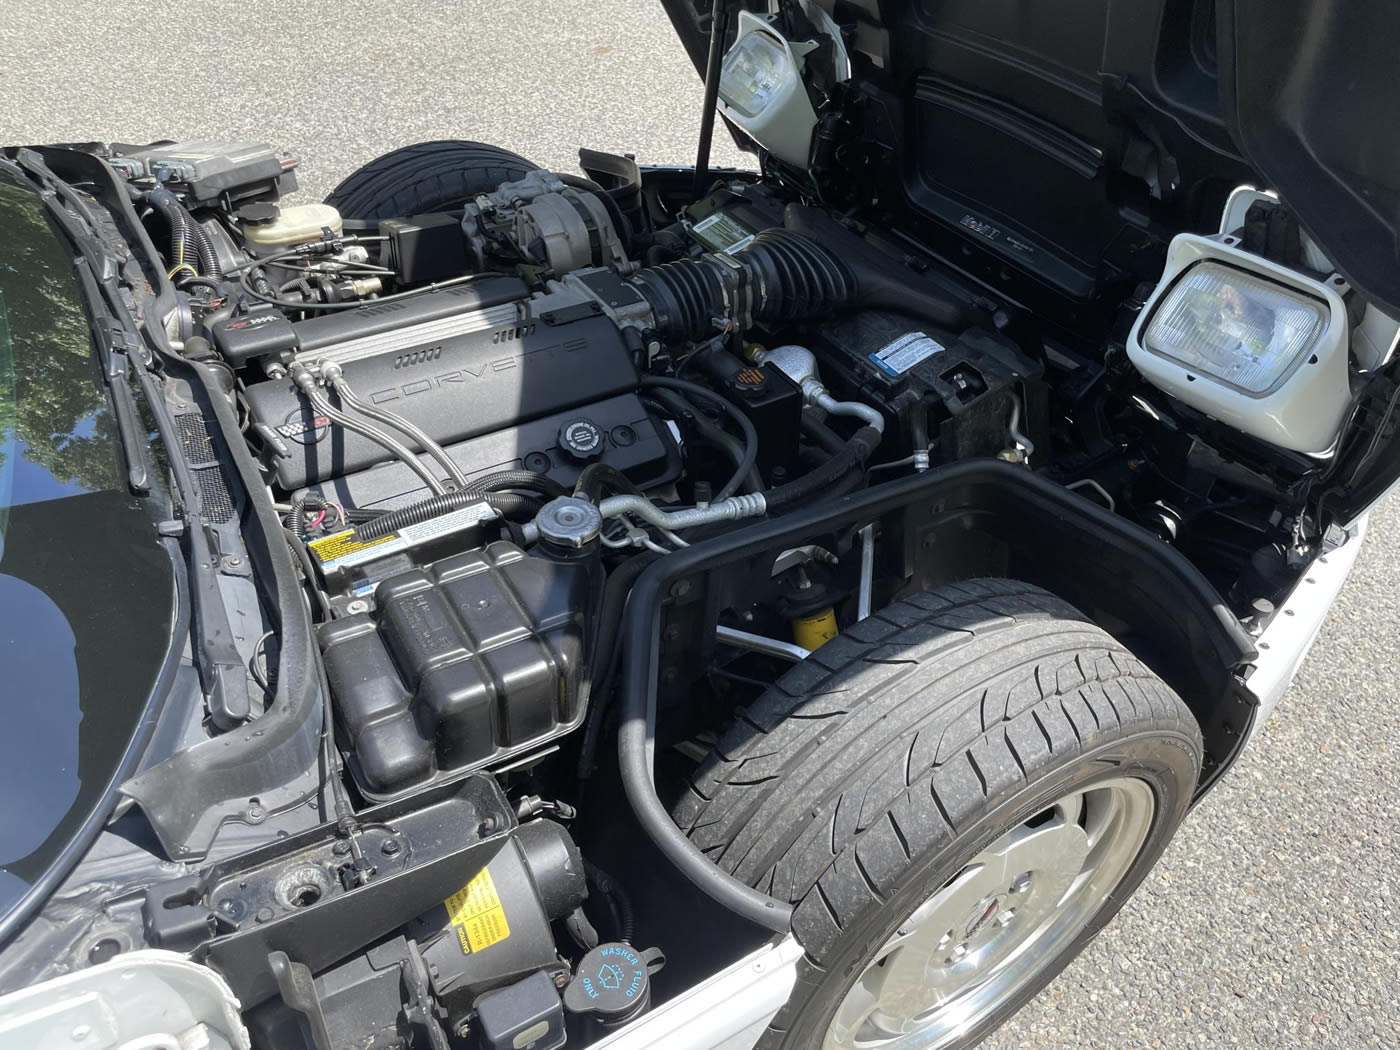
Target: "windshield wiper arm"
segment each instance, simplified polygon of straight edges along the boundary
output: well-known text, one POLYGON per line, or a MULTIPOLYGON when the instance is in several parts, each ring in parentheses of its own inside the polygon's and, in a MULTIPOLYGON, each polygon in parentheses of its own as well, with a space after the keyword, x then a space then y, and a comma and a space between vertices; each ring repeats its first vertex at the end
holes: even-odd
POLYGON ((115 287, 120 275, 119 261, 97 234, 98 223, 86 201, 52 173, 33 151, 20 150, 17 160, 56 222, 69 237, 79 254, 75 265, 79 287, 87 303, 91 329, 105 379, 111 392, 119 440, 128 464, 128 482, 137 494, 149 493, 151 482, 138 408, 128 379, 134 372, 164 444, 184 514, 180 526, 190 579, 195 657, 214 724, 225 731, 247 720, 252 712, 246 668, 233 640, 234 634, 224 604, 216 566, 220 564, 204 525, 190 466, 179 443, 171 439, 173 429, 160 392, 147 366, 145 345, 115 287))
POLYGON ((127 485, 135 495, 147 496, 151 489, 147 444, 142 432, 137 404, 129 382, 128 354, 141 352, 140 345, 113 316, 106 290, 118 272, 118 261, 94 233, 95 220, 85 201, 52 173, 32 151, 20 150, 14 163, 0 158, 0 166, 32 185, 46 209, 80 254, 75 265, 80 293, 87 303, 90 329, 99 358, 103 378, 110 391, 118 441, 127 469, 127 485), (63 203, 74 208, 81 220, 68 211, 63 203))

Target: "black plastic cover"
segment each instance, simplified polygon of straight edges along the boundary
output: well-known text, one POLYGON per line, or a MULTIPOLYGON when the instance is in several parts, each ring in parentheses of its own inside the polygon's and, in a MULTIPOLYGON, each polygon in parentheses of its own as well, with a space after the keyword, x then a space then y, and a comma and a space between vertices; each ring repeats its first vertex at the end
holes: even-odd
POLYGON ((602 591, 601 568, 594 559, 556 561, 529 555, 509 542, 497 544, 389 578, 377 586, 374 612, 341 618, 321 627, 320 636, 339 727, 350 746, 351 767, 364 794, 374 798, 393 796, 432 780, 508 759, 573 729, 583 716, 579 687, 590 643, 593 610, 602 591))
POLYGON ((546 974, 537 973, 516 984, 483 997, 477 1007, 483 1045, 491 1050, 518 1050, 523 1046, 533 1050, 554 1050, 565 1045, 566 1036, 562 1003, 553 982, 546 974))
POLYGON ((1261 170, 1355 288, 1393 316, 1400 316, 1400 140, 1392 133, 1400 117, 1400 82, 1395 69, 1395 44, 1400 38, 1400 6, 1390 0, 1218 0, 1221 99, 1233 134, 1255 166, 1261 170))
POLYGON ((518 842, 513 841, 495 855, 486 869, 404 928, 405 935, 417 945, 428 968, 434 997, 455 1014, 465 1013, 482 993, 504 986, 547 968, 561 967, 551 925, 518 842))
POLYGON ((468 272, 469 262, 460 219, 446 213, 434 213, 402 218, 380 220, 379 233, 389 238, 384 256, 397 272, 399 280, 408 284, 423 283, 446 279, 468 272))
MULTIPOLYGON (((681 465, 679 449, 668 429, 651 418, 637 396, 628 392, 581 408, 551 415, 448 446, 446 450, 470 480, 505 471, 522 470, 543 474, 570 489, 589 460, 577 458, 559 446, 560 430, 583 415, 603 431, 603 444, 597 460, 620 470, 643 489, 664 484, 679 476, 681 465)), ((426 485, 407 466, 391 461, 314 486, 318 492, 340 504, 360 508, 395 509, 429 497, 426 485)))
POLYGON ((296 327, 280 311, 271 308, 248 314, 227 317, 210 326, 211 341, 226 361, 236 366, 244 364, 256 358, 295 350, 297 343, 296 327))
MULTIPOLYGON (((344 378, 363 400, 405 417, 427 431, 439 443, 447 444, 507 429, 530 420, 634 390, 639 380, 620 329, 606 315, 591 312, 566 321, 511 320, 451 335, 394 345, 384 352, 343 362, 344 378)), ((255 420, 276 430, 294 455, 275 460, 277 483, 288 491, 380 463, 390 455, 373 440, 342 429, 313 412, 291 379, 254 383, 244 392, 255 420)), ((298 324, 303 354, 308 354, 308 338, 298 324)))
POLYGON ((270 193, 286 194, 296 189, 294 170, 296 158, 267 144, 206 140, 179 141, 138 146, 112 144, 111 149, 123 170, 130 170, 131 165, 141 165, 145 173, 178 188, 184 188, 194 200, 201 203, 214 201, 226 193, 234 200, 255 194, 270 193))
POLYGON ((886 434, 901 433, 900 448, 909 448, 916 412, 924 412, 928 434, 935 441, 934 462, 947 462, 977 456, 993 456, 1009 446, 1009 428, 1015 398, 1021 399, 1024 419, 1020 427, 1034 439, 1045 426, 1046 390, 1041 382, 1042 366, 1022 353, 1015 343, 996 333, 974 328, 960 334, 945 332, 895 313, 863 312, 824 325, 811 344, 827 375, 840 378, 842 390, 852 397, 878 406, 889 422, 886 434))

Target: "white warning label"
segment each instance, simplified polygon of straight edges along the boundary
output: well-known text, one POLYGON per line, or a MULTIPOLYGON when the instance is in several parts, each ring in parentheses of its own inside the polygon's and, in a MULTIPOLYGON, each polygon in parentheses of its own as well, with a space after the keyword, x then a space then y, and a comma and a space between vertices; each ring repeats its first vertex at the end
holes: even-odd
POLYGON ((890 376, 899 376, 930 356, 944 351, 944 346, 922 332, 913 332, 905 335, 889 343, 879 351, 869 355, 870 359, 890 376))

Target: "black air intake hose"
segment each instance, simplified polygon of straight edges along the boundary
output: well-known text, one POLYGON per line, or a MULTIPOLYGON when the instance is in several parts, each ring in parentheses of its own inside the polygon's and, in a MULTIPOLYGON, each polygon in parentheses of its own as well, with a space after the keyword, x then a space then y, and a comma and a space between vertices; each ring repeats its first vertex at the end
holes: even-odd
POLYGON ((665 341, 692 339, 714 332, 716 317, 746 326, 756 322, 782 323, 830 315, 855 303, 857 288, 854 276, 839 258, 813 240, 779 227, 761 231, 746 248, 732 255, 713 253, 642 270, 630 279, 652 307, 657 334, 665 341))
POLYGON ((939 327, 960 330, 976 322, 974 303, 933 273, 920 274, 864 239, 820 209, 790 204, 784 214, 784 227, 762 230, 747 247, 733 254, 714 253, 644 269, 630 279, 651 306, 658 336, 668 342, 713 335, 716 319, 735 322, 743 329, 756 322, 777 323, 819 319, 854 307, 897 311, 939 327))

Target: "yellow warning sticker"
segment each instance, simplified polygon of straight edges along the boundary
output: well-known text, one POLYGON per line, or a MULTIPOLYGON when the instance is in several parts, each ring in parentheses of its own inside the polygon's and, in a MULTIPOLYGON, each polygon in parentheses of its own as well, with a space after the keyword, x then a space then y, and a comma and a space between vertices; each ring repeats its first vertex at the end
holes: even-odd
POLYGON ((347 556, 395 540, 394 534, 366 541, 361 541, 354 538, 354 530, 346 530, 311 542, 307 545, 323 565, 347 556))
POLYGON ((456 929, 462 951, 466 954, 478 952, 509 937, 510 932, 505 913, 488 869, 483 869, 475 878, 445 901, 450 924, 456 929))

